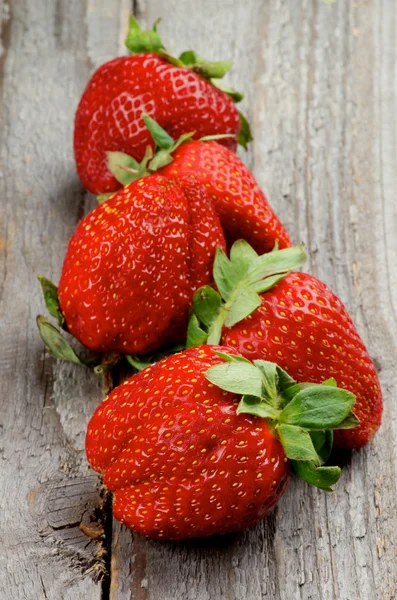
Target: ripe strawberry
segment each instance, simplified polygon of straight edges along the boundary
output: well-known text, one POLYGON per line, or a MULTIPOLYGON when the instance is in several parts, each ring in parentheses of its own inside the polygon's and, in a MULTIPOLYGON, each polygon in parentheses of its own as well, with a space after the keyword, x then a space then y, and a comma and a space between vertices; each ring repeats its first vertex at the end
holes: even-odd
MULTIPOLYGON (((358 398, 353 412, 361 422, 356 429, 335 431, 335 445, 344 448, 359 448, 368 443, 380 425, 382 414, 382 394, 375 367, 351 319, 342 303, 325 284, 308 274, 292 273, 281 280, 276 277, 273 282, 268 276, 263 286, 253 275, 259 264, 278 273, 278 252, 259 257, 243 242, 239 242, 232 250, 230 262, 221 251, 217 255, 214 266, 214 278, 224 302, 222 305, 220 295, 213 299, 215 292, 206 288, 196 293, 194 300, 196 314, 199 318, 210 299, 214 309, 209 317, 207 308, 204 323, 209 332, 208 343, 221 342, 250 360, 261 359, 275 361, 296 380, 320 383, 332 376, 340 387, 350 391, 358 398)), ((191 334, 203 344, 205 339, 196 318, 190 325, 191 334)))
POLYGON ((186 326, 191 299, 198 282, 207 283, 211 280, 211 271, 215 247, 224 245, 222 230, 205 190, 190 181, 177 183, 160 175, 152 175, 129 185, 95 209, 80 222, 69 244, 59 286, 59 303, 68 329, 83 345, 98 352, 111 351, 123 353, 146 352, 183 337, 186 326))
POLYGON ((211 134, 228 134, 232 136, 222 142, 232 149, 236 148, 237 140, 240 131, 240 141, 244 146, 251 139, 248 124, 235 107, 232 97, 238 102, 243 96, 216 83, 231 67, 232 62, 208 63, 191 51, 183 54, 177 59, 167 53, 155 28, 150 32, 142 32, 132 16, 126 45, 134 55, 116 58, 102 65, 91 78, 82 96, 75 116, 74 147, 77 170, 82 183, 93 193, 101 194, 117 190, 121 187, 107 168, 106 151, 121 151, 129 153, 137 160, 142 160, 147 146, 154 145, 141 117, 143 111, 152 116, 172 135, 178 137, 182 134, 194 131, 197 138, 211 134))
POLYGON ((323 386, 299 386, 275 364, 262 361, 252 364, 240 357, 232 356, 227 348, 204 346, 187 350, 148 367, 114 390, 97 409, 88 426, 86 441, 87 457, 93 468, 103 474, 105 484, 114 494, 113 512, 116 518, 126 525, 149 537, 172 539, 207 536, 248 527, 268 514, 285 490, 289 472, 288 456, 293 466, 305 480, 327 489, 340 478, 340 468, 319 466, 328 456, 332 443, 332 432, 324 431, 352 418, 353 395, 333 387, 332 381, 323 386), (317 407, 313 413, 313 397, 317 407))
POLYGON ((291 247, 289 235, 277 217, 257 183, 253 175, 240 159, 227 148, 214 141, 190 141, 189 136, 185 135, 175 142, 154 120, 144 114, 143 118, 158 148, 158 152, 150 162, 147 156, 141 165, 123 153, 108 153, 109 169, 118 180, 124 184, 138 177, 155 171, 176 180, 189 176, 205 187, 213 200, 214 206, 222 225, 229 247, 238 239, 246 239, 260 254, 271 251, 277 241, 280 248, 291 247))

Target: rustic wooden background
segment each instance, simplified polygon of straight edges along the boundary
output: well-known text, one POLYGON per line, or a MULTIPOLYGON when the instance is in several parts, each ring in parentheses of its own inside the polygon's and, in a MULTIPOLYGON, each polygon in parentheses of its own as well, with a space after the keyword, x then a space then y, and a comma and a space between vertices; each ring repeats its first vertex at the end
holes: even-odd
POLYGON ((0 0, 0 137, 0 252, 1 392, 0 435, 0 599, 105 600, 391 600, 397 597, 397 550, 396 472, 397 418, 392 405, 396 398, 397 314, 397 59, 397 8, 395 0, 338 0, 333 5, 317 0, 141 0, 0 0), (384 424, 372 444, 364 450, 339 457, 346 463, 336 493, 328 495, 294 480, 274 513, 257 527, 236 536, 188 543, 155 543, 131 534, 109 517, 109 504, 100 499, 97 476, 88 470, 84 452, 85 425, 103 394, 102 382, 80 368, 59 363, 44 353, 33 319, 44 308, 35 274, 42 272, 57 282, 66 245, 79 219, 94 206, 93 198, 85 193, 75 174, 71 142, 74 110, 90 73, 103 62, 121 53, 130 9, 146 24, 162 16, 161 32, 170 49, 179 51, 193 47, 209 58, 233 58, 236 63, 228 81, 246 92, 245 107, 256 135, 249 153, 243 155, 295 240, 306 242, 310 257, 308 268, 332 287, 347 304, 378 367, 385 397, 384 424), (78 527, 100 519, 104 528, 104 543, 90 540, 78 527))

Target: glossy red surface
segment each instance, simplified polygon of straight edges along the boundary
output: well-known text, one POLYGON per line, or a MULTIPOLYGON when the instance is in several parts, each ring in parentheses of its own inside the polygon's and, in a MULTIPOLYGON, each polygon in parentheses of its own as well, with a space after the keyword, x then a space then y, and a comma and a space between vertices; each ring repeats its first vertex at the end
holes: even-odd
POLYGON ((285 489, 289 471, 282 446, 274 436, 265 420, 245 415, 236 415, 236 405, 240 398, 209 383, 204 376, 208 368, 223 361, 207 346, 190 349, 162 361, 142 371, 114 390, 100 405, 89 423, 86 441, 87 457, 93 468, 104 474, 104 484, 114 492, 114 514, 121 522, 145 535, 168 539, 177 539, 205 536, 232 531, 251 525, 268 514, 285 489))
POLYGON ((240 124, 238 112, 232 100, 223 92, 189 69, 174 66, 155 54, 146 53, 133 56, 116 58, 102 65, 92 76, 81 98, 75 117, 74 147, 77 170, 80 178, 86 188, 96 194, 119 190, 121 186, 107 168, 106 151, 123 151, 141 161, 148 145, 153 146, 152 139, 141 117, 143 112, 152 117, 176 140, 183 133, 195 131, 197 139, 206 135, 230 133, 236 136, 221 142, 235 150, 240 124))
POLYGON ((381 423, 382 411, 382 394, 375 367, 351 319, 342 303, 325 284, 308 274, 291 273, 274 288, 262 295, 262 305, 250 316, 223 333, 222 342, 250 360, 263 359, 276 362, 296 380, 302 382, 321 382, 333 376, 339 386, 354 393, 357 398, 353 411, 362 423, 359 427, 335 432, 334 446, 350 448, 362 447, 371 439, 381 423))
POLYGON ((205 189, 190 182, 185 182, 185 187, 163 176, 153 175, 129 185, 95 209, 80 222, 69 244, 59 285, 59 300, 69 330, 83 344, 95 351, 145 352, 184 338, 189 310, 193 294, 198 287, 211 282, 212 264, 216 246, 224 247, 223 232, 205 189))
POLYGON ((236 239, 245 239, 261 254, 272 250, 277 239, 281 248, 291 246, 289 235, 277 217, 262 191, 259 187, 253 175, 240 159, 231 151, 215 142, 197 142, 183 144, 173 154, 174 161, 162 169, 161 173, 177 179, 183 176, 191 176, 205 187, 213 200, 216 211, 220 219, 229 247, 236 239))

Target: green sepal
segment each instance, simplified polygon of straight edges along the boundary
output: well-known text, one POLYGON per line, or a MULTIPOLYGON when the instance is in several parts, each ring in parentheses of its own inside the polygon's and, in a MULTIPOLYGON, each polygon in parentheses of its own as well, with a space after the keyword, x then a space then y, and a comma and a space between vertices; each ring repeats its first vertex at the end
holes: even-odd
POLYGON ((235 135, 231 133, 226 133, 228 134, 219 134, 207 135, 202 137, 197 141, 205 142, 212 141, 216 141, 224 139, 231 139, 235 138, 235 135))
POLYGON ((238 136, 238 142, 245 150, 249 149, 247 147, 248 143, 254 139, 252 135, 251 129, 248 121, 244 115, 239 111, 240 123, 240 128, 238 136))
POLYGON ((96 196, 96 199, 99 205, 103 203, 113 196, 116 192, 112 192, 108 193, 102 194, 96 196))
POLYGON ((298 426, 313 430, 315 429, 320 430, 338 427, 348 417, 355 402, 355 396, 348 391, 331 386, 317 385, 313 385, 300 390, 282 411, 279 417, 280 422, 298 426))
POLYGON ((303 461, 307 461, 320 466, 320 460, 313 444, 312 440, 308 431, 300 427, 287 424, 281 424, 276 428, 287 457, 292 460, 303 461))
POLYGON ((332 492, 332 486, 339 480, 341 473, 341 469, 337 466, 316 466, 310 462, 298 461, 292 460, 291 463, 293 469, 298 476, 306 482, 327 492, 332 492))
POLYGON ((266 402, 255 396, 248 395, 244 395, 238 405, 237 410, 237 414, 245 413, 264 418, 277 419, 277 411, 272 407, 270 403, 266 402))
POLYGON ((143 113, 141 116, 155 143, 160 149, 169 149, 174 145, 174 140, 155 120, 148 115, 143 113))
POLYGON ((48 351, 56 358, 63 360, 69 361, 82 366, 88 366, 86 362, 81 359, 70 345, 61 334, 62 333, 43 316, 39 315, 36 320, 40 335, 48 351))
POLYGON ((179 58, 175 57, 171 54, 170 54, 166 49, 163 48, 159 49, 158 54, 168 62, 173 65, 179 67, 183 67, 185 66, 179 58))
POLYGON ((140 371, 146 368, 152 364, 151 362, 144 361, 132 355, 125 355, 126 358, 129 364, 133 367, 138 371, 140 371))
POLYGON ((200 288, 195 293, 193 299, 193 312, 201 322, 207 327, 211 325, 218 315, 220 310, 222 301, 220 295, 212 287, 207 285, 200 288))
POLYGON ((231 88, 218 79, 210 79, 211 83, 216 87, 226 94, 232 99, 234 103, 238 103, 244 98, 244 94, 239 92, 235 89, 231 88))
MULTIPOLYGON (((218 344, 221 339, 223 326, 230 327, 253 313, 261 304, 262 300, 259 293, 269 289, 284 277, 291 271, 301 266, 307 260, 303 245, 280 250, 276 249, 260 257, 251 246, 244 240, 238 240, 233 245, 230 251, 230 259, 221 248, 217 246, 213 267, 213 277, 223 302, 217 311, 213 311, 211 324, 208 318, 203 322, 197 309, 200 304, 193 302, 192 311, 199 319, 208 332, 207 344, 218 344)), ((201 287, 195 294, 196 299, 200 297, 201 287)))
POLYGON ((198 318, 193 314, 190 318, 188 325, 187 334, 186 348, 200 346, 206 343, 208 334, 200 326, 198 318))
POLYGON ((225 317, 224 323, 226 327, 231 327, 245 318, 255 311, 261 304, 261 299, 255 291, 249 288, 241 288, 236 294, 233 302, 225 317))
POLYGON ((226 73, 231 69, 233 62, 229 60, 212 62, 208 61, 201 57, 195 52, 191 50, 183 52, 178 59, 180 65, 177 66, 183 66, 192 70, 207 80, 223 78, 226 73))
POLYGON ((360 424, 360 420, 355 416, 353 412, 351 412, 342 422, 338 424, 337 429, 351 429, 356 427, 360 424))
POLYGON ((206 373, 206 378, 212 383, 224 390, 238 394, 256 396, 261 399, 263 386, 263 378, 262 374, 252 363, 238 362, 228 362, 212 366, 206 373))
POLYGON ((268 420, 271 427, 280 440, 287 458, 294 461, 294 468, 305 481, 329 491, 340 475, 340 468, 324 466, 330 455, 333 441, 333 430, 349 420, 352 426, 357 424, 351 410, 355 399, 352 394, 335 386, 335 382, 332 378, 321 384, 297 383, 282 369, 274 363, 262 360, 256 360, 252 363, 236 355, 230 355, 214 349, 214 353, 225 361, 208 369, 206 379, 224 390, 242 396, 237 407, 237 414, 247 414, 268 420), (302 466, 297 467, 297 460, 302 466))
POLYGON ((131 14, 129 22, 129 29, 125 43, 126 46, 132 54, 136 54, 146 52, 151 52, 158 53, 163 47, 162 41, 157 31, 157 26, 160 20, 159 18, 154 24, 152 30, 143 30, 134 16, 131 14))
POLYGON ((326 463, 331 453, 333 444, 333 430, 326 430, 324 431, 310 431, 310 435, 314 446, 317 453, 320 459, 322 465, 326 463))
POLYGON ((243 362, 250 363, 250 361, 244 357, 239 355, 227 354, 219 351, 213 350, 214 354, 215 354, 224 360, 228 362, 243 362))
POLYGON ((61 327, 64 323, 64 318, 59 304, 58 289, 56 285, 42 275, 36 275, 41 285, 46 306, 48 311, 51 316, 55 318, 61 327))
POLYGON ((108 169, 116 179, 120 183, 125 186, 136 180, 141 178, 147 174, 146 166, 149 159, 149 155, 153 156, 153 153, 150 148, 150 153, 148 150, 142 163, 139 163, 133 158, 127 154, 119 151, 111 152, 110 151, 106 153, 107 157, 108 169))

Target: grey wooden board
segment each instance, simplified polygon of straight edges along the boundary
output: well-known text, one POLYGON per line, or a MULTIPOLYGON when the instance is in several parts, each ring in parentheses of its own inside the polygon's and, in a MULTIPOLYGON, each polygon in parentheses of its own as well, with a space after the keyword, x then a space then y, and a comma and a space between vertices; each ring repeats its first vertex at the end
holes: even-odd
MULTIPOLYGON (((219 600, 391 600, 397 596, 397 570, 396 461, 397 419, 391 406, 397 391, 394 373, 397 341, 397 208, 394 197, 397 186, 397 13, 394 0, 360 0, 327 5, 318 0, 146 0, 132 3, 135 11, 147 24, 162 16, 161 33, 172 51, 193 47, 209 58, 232 57, 236 63, 228 81, 247 93, 243 106, 254 128, 255 140, 248 154, 242 154, 297 243, 304 240, 310 255, 308 268, 332 287, 346 303, 379 368, 385 396, 385 422, 371 446, 349 457, 336 493, 327 495, 294 480, 271 517, 243 534, 217 540, 171 544, 146 541, 114 522, 109 595, 114 600, 219 600)), ((100 63, 120 52, 130 1, 11 0, 11 19, 3 21, 1 71, 1 193, 0 237, 2 282, 0 291, 2 405, 1 412, 1 461, 0 598, 100 599, 101 589, 85 571, 101 561, 99 545, 85 538, 76 525, 98 504, 97 479, 87 468, 83 450, 85 424, 103 393, 99 382, 80 369, 58 364, 44 353, 34 327, 33 316, 43 308, 34 274, 40 271, 57 280, 67 241, 77 221, 93 204, 76 179, 71 150, 73 111, 89 74, 100 63)))

